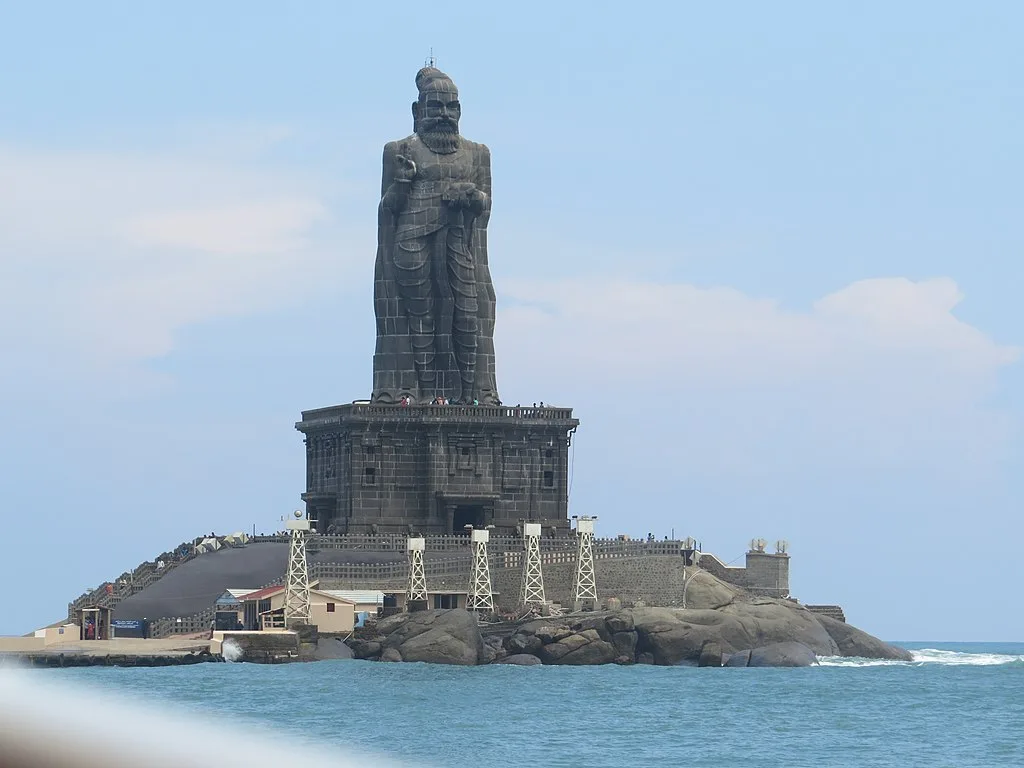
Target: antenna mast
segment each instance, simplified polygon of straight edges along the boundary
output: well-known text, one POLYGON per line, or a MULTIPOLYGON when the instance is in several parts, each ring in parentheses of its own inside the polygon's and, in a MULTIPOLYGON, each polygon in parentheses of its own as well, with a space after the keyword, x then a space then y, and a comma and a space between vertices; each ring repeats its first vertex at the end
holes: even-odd
POLYGON ((596 583, 593 550, 594 532, 596 516, 572 516, 576 521, 576 531, 578 540, 577 565, 573 586, 574 611, 579 611, 585 607, 596 610, 598 606, 598 597, 596 583))
POLYGON ((427 602, 427 594, 423 556, 425 545, 425 537, 411 537, 406 540, 409 560, 409 584, 407 596, 410 602, 427 602))
POLYGON ((539 544, 541 533, 541 525, 537 523, 525 523, 523 528, 525 545, 523 577, 520 603, 524 605, 544 605, 546 601, 542 572, 542 565, 539 544))
POLYGON ((485 529, 471 529, 470 533, 473 556, 472 573, 467 604, 467 610, 476 611, 479 619, 481 614, 494 613, 494 606, 489 568, 488 552, 489 530, 485 529))
POLYGON ((302 518, 302 512, 294 511, 295 519, 287 521, 286 528, 291 532, 287 573, 284 613, 285 626, 290 629, 293 624, 308 624, 310 620, 310 588, 306 549, 306 536, 310 530, 310 520, 302 518))

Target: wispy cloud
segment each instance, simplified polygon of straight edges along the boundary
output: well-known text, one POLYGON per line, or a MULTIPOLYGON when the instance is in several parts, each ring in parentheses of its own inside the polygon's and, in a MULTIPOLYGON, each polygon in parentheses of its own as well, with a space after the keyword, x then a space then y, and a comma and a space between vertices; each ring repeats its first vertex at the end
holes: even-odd
MULTIPOLYGON (((949 277, 915 281, 898 277, 861 280, 828 294, 801 311, 730 288, 590 276, 564 280, 502 279, 497 336, 500 382, 506 399, 561 399, 586 410, 658 404, 666 433, 690 438, 670 444, 685 460, 721 470, 783 460, 773 449, 785 443, 793 460, 926 462, 939 455, 948 463, 992 455, 1017 425, 986 402, 1002 370, 1019 358, 1019 349, 1000 343, 955 315, 962 293, 949 277)), ((178 149, 146 153, 57 152, 0 145, 0 164, 9 183, 0 193, 0 350, 12 364, 3 370, 19 387, 32 386, 33 375, 116 378, 124 390, 146 369, 138 364, 171 352, 182 329, 218 318, 251 314, 320 296, 336 302, 348 274, 360 274, 359 290, 368 290, 373 224, 362 219, 350 225, 324 179, 261 161, 260 151, 280 134, 277 129, 238 144, 249 149, 233 153, 178 149)))
POLYGON ((529 400, 557 398, 599 414, 636 412, 637 442, 646 446, 644 455, 658 464, 667 454, 689 465, 730 472, 756 471, 767 466, 854 462, 908 465, 989 461, 1018 427, 1009 415, 987 407, 1000 371, 1020 358, 1020 349, 997 342, 953 314, 962 297, 954 281, 947 278, 913 281, 901 277, 857 281, 798 311, 731 289, 589 277, 583 280, 506 282, 498 327, 499 363, 505 393, 537 391, 535 382, 544 381, 544 391, 529 400), (652 409, 657 412, 658 431, 649 432, 652 409))
POLYGON ((6 185, 0 191, 0 320, 7 329, 2 343, 49 359, 53 372, 67 373, 61 362, 74 363, 77 373, 107 371, 168 353, 180 329, 216 318, 275 308, 325 284, 324 275, 339 276, 351 264, 336 243, 344 224, 326 212, 323 183, 313 177, 262 163, 257 155, 238 153, 217 158, 193 149, 143 153, 59 152, 0 145, 0 161, 6 185))

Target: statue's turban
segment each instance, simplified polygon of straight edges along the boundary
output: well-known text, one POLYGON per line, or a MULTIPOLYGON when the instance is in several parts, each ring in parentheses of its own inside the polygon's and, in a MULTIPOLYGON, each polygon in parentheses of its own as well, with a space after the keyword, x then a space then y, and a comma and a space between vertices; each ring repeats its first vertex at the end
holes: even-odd
POLYGON ((448 75, 436 68, 432 67, 423 67, 417 74, 415 80, 419 95, 423 96, 426 92, 439 90, 457 92, 457 89, 454 83, 448 75))

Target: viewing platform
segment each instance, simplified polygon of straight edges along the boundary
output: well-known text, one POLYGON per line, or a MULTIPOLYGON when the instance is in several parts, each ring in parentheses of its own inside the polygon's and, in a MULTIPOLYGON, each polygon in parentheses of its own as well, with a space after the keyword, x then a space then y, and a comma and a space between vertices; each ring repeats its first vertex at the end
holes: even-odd
POLYGON ((508 406, 413 404, 408 405, 356 402, 352 403, 302 411, 302 420, 296 423, 296 429, 303 432, 322 429, 343 423, 364 422, 379 422, 398 423, 411 421, 430 422, 457 422, 471 424, 497 421, 514 423, 525 422, 578 426, 579 421, 573 417, 573 408, 542 406, 508 406))

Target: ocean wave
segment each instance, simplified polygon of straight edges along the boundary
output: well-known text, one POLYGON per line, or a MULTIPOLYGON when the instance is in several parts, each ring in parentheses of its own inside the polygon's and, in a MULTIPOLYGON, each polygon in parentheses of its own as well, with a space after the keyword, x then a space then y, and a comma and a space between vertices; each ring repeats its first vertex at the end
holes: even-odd
POLYGON ((1014 655, 987 653, 974 653, 925 648, 911 651, 915 663, 931 664, 989 666, 1009 664, 1024 664, 1024 655, 1014 655))
POLYGON ((954 666, 994 666, 1005 665, 1024 666, 1024 655, 1016 655, 985 653, 972 653, 947 650, 925 648, 911 651, 912 661, 905 661, 861 658, 853 657, 821 657, 818 662, 821 666, 844 667, 907 666, 941 665, 954 666))

